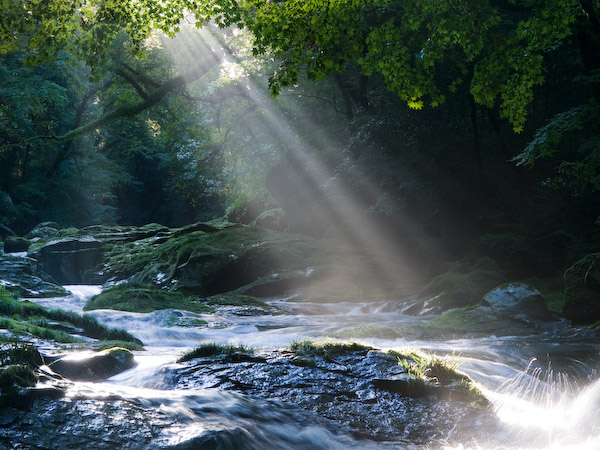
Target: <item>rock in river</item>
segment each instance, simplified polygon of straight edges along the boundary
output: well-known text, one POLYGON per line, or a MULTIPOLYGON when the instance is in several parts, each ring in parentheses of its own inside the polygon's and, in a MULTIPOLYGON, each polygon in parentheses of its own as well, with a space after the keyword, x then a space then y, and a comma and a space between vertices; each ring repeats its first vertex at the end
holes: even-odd
POLYGON ((0 255, 0 285, 11 291, 15 292, 19 295, 25 297, 57 297, 69 295, 69 292, 59 285, 56 282, 51 276, 39 270, 37 261, 33 259, 24 257, 19 257, 11 255, 0 255))
POLYGON ((133 354, 128 350, 123 348, 115 347, 84 358, 66 358, 58 359, 48 366, 55 372, 69 379, 81 381, 92 381, 105 379, 131 368, 136 365, 133 354))

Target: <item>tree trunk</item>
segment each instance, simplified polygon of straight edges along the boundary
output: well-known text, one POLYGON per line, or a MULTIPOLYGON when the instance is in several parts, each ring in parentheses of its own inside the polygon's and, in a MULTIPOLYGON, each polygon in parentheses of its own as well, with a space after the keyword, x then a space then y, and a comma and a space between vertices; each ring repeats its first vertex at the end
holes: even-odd
POLYGON ((477 106, 472 96, 469 96, 470 100, 471 112, 471 118, 473 133, 473 140, 475 155, 476 164, 478 169, 481 170, 483 165, 481 155, 481 147, 479 131, 477 119, 477 106))

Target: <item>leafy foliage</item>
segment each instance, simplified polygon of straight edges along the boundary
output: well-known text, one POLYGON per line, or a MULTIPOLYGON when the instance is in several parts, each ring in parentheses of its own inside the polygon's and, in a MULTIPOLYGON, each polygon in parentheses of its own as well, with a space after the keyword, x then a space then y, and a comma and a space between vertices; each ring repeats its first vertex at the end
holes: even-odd
POLYGON ((522 130, 534 86, 543 82, 542 65, 544 53, 555 48, 571 34, 576 21, 588 19, 577 0, 563 0, 550 2, 522 1, 522 14, 514 14, 510 6, 502 8, 487 0, 434 2, 414 0, 325 1, 322 0, 273 2, 264 0, 248 0, 240 3, 230 0, 199 2, 187 0, 169 0, 158 3, 147 0, 129 1, 78 1, 67 4, 59 0, 26 2, 5 0, 3 6, 7 13, 0 25, 3 52, 18 50, 22 36, 31 50, 36 48, 35 58, 46 57, 65 47, 97 68, 108 61, 110 45, 121 30, 125 31, 134 49, 141 50, 143 42, 155 27, 170 35, 180 32, 180 22, 189 15, 198 26, 211 20, 223 27, 236 23, 251 30, 255 37, 254 49, 257 54, 273 51, 281 62, 269 82, 273 94, 280 94, 282 86, 294 85, 303 69, 312 80, 344 70, 344 63, 357 63, 365 75, 380 74, 389 88, 394 91, 412 108, 421 109, 426 99, 433 107, 445 100, 444 91, 466 81, 476 102, 488 106, 499 103, 501 114, 509 120, 517 131, 522 130))

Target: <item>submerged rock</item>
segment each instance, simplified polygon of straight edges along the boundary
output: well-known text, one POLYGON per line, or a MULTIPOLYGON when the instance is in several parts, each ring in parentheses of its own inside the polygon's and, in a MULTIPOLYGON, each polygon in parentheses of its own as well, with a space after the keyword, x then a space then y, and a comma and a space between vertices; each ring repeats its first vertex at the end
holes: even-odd
POLYGON ((20 296, 25 297, 59 297, 71 294, 56 282, 51 276, 39 269, 37 261, 31 258, 8 255, 0 255, 0 286, 3 286, 10 291, 15 292, 20 296))
POLYGON ((82 381, 95 381, 105 379, 131 368, 136 365, 133 354, 125 348, 116 347, 82 358, 61 358, 48 365, 53 371, 68 379, 82 381))

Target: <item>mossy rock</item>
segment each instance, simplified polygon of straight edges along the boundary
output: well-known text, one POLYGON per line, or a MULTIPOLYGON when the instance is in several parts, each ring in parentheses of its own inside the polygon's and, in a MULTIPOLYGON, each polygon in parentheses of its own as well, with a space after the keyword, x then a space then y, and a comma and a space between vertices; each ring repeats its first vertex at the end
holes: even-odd
POLYGON ((526 322, 534 320, 550 321, 554 319, 552 312, 548 309, 546 300, 538 290, 528 284, 516 282, 511 282, 499 286, 485 294, 483 304, 492 308, 495 316, 512 318, 518 320, 522 320, 526 322))
POLYGON ((46 241, 51 239, 56 238, 61 236, 60 231, 56 228, 48 226, 44 226, 40 224, 35 228, 30 231, 25 237, 33 242, 40 241, 46 241))
POLYGON ((17 393, 19 387, 33 387, 37 382, 37 377, 32 369, 26 365, 13 364, 0 368, 0 392, 4 395, 13 395, 17 393))
POLYGON ((212 308, 191 298, 178 291, 169 291, 157 288, 125 284, 112 287, 95 296, 85 305, 84 310, 109 309, 133 312, 141 312, 145 313, 165 309, 179 309, 197 313, 212 312, 212 308))
POLYGON ((58 230, 62 229, 61 228, 59 224, 55 222, 50 221, 46 221, 46 222, 39 223, 35 228, 52 228, 58 230))
POLYGON ((28 344, 17 342, 10 342, 12 343, 7 343, 0 346, 0 366, 13 365, 24 365, 31 368, 35 368, 38 367, 44 363, 44 359, 35 346, 28 344))
POLYGON ((476 269, 468 273, 448 272, 437 276, 419 292, 418 297, 424 301, 422 303, 424 312, 441 312, 452 308, 478 304, 482 299, 484 294, 505 280, 503 274, 495 270, 482 269, 476 269))
POLYGON ((593 323, 600 320, 600 253, 594 253, 586 256, 565 271, 564 277, 565 291, 565 300, 563 310, 563 315, 575 323, 593 323))
POLYGON ((391 339, 395 339, 406 336, 398 329, 387 326, 364 325, 357 327, 343 330, 335 334, 335 337, 345 339, 357 339, 370 338, 391 339))
POLYGON ((410 331, 415 337, 426 338, 448 338, 468 336, 472 337, 495 336, 519 336, 551 330, 554 323, 552 313, 535 299, 533 299, 540 310, 529 316, 525 306, 521 307, 504 309, 500 307, 494 308, 485 302, 477 306, 468 306, 451 309, 423 324, 414 325, 410 331))
POLYGON ((4 253, 11 253, 26 252, 31 244, 31 241, 22 237, 14 236, 9 236, 4 239, 4 253))
POLYGON ((69 358, 61 358, 48 365, 53 371, 69 379, 83 381, 94 381, 108 378, 130 368, 136 365, 133 354, 128 349, 117 347, 104 350, 86 357, 73 359, 69 358))
POLYGON ((209 297, 204 300, 205 304, 213 306, 232 306, 250 310, 258 314, 282 314, 285 312, 273 306, 272 306, 257 298, 247 295, 232 293, 220 294, 209 297))
POLYGON ((304 269, 316 260, 327 256, 317 241, 307 237, 276 232, 255 226, 248 227, 230 227, 209 233, 199 230, 179 235, 175 232, 170 238, 162 240, 146 239, 119 246, 114 246, 108 255, 105 272, 114 279, 127 279, 149 285, 150 284, 171 289, 185 290, 203 296, 209 296, 234 290, 255 281, 260 278, 284 271, 304 269))
POLYGON ((519 334, 525 334, 513 332, 515 324, 508 319, 498 320, 494 315, 491 307, 476 307, 464 306, 466 307, 456 308, 445 312, 440 316, 434 318, 426 324, 419 325, 417 328, 424 330, 429 334, 441 337, 450 337, 467 335, 474 336, 484 336, 495 335, 499 336, 519 334))
POLYGON ((302 294, 302 298, 313 301, 358 301, 386 297, 398 297, 415 291, 413 285, 407 288, 414 279, 413 274, 404 277, 405 265, 399 269, 399 261, 391 255, 371 255, 333 240, 317 239, 302 235, 269 230, 259 226, 226 225, 222 228, 208 224, 195 224, 130 242, 108 243, 105 263, 101 275, 110 282, 124 280, 142 285, 181 291, 203 297, 210 297, 218 294, 233 293, 261 297, 302 294), (388 270, 382 271, 382 265, 388 270))

